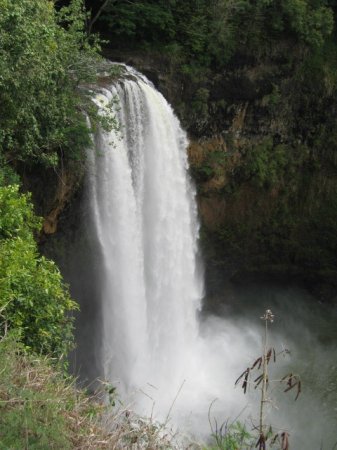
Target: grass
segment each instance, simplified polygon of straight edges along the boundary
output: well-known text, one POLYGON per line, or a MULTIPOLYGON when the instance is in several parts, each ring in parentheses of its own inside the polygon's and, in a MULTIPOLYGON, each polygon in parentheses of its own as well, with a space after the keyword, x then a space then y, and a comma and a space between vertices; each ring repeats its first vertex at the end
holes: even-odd
POLYGON ((55 368, 55 362, 49 358, 30 354, 10 335, 0 340, 0 450, 58 450, 143 449, 166 449, 193 448, 189 445, 182 445, 173 431, 165 424, 158 424, 151 418, 142 418, 135 414, 132 410, 121 405, 117 408, 103 403, 100 398, 87 395, 85 391, 78 389, 74 378, 67 376, 55 368))

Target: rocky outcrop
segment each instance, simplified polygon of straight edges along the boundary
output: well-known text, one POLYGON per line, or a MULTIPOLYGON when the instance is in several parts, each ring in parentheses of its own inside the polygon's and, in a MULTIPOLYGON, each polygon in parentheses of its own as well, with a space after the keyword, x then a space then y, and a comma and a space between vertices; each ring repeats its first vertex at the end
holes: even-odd
MULTIPOLYGON (((337 286, 337 160, 334 155, 337 144, 336 102, 329 77, 321 78, 322 68, 312 68, 298 48, 292 50, 294 56, 291 61, 282 57, 288 50, 283 48, 258 61, 254 58, 242 57, 234 59, 222 73, 213 72, 204 80, 193 83, 182 74, 178 66, 164 55, 154 52, 140 53, 107 51, 107 56, 114 61, 122 61, 135 67, 146 75, 170 102, 190 135, 189 157, 191 174, 196 184, 199 209, 202 225, 201 242, 206 263, 208 290, 218 289, 219 280, 231 278, 239 281, 250 276, 287 279, 292 278, 309 286, 322 298, 331 298, 337 286)), ((63 215, 62 224, 68 223, 65 214, 72 214, 71 208, 64 210, 79 185, 79 178, 72 169, 54 178, 54 191, 48 194, 49 202, 41 201, 42 185, 36 202, 43 205, 44 234, 56 233, 59 213, 63 215)))
POLYGON ((147 74, 173 105, 190 135, 189 157, 192 176, 197 187, 199 209, 202 225, 202 246, 206 260, 208 287, 212 290, 212 280, 229 277, 238 281, 250 276, 274 278, 302 283, 323 299, 333 298, 337 284, 337 217, 336 213, 337 183, 337 166, 335 162, 337 126, 335 115, 337 104, 333 97, 330 80, 321 74, 328 73, 328 69, 312 67, 312 63, 300 49, 292 49, 294 58, 290 61, 279 56, 287 51, 281 48, 279 55, 276 49, 262 61, 244 59, 235 61, 222 74, 214 73, 201 85, 187 84, 183 75, 168 64, 157 63, 155 58, 149 62, 145 54, 134 59, 129 55, 129 62, 147 74))
POLYGON ((57 183, 55 192, 54 197, 51 202, 51 205, 49 210, 44 216, 42 228, 42 232, 47 235, 53 234, 57 231, 58 221, 59 216, 73 196, 79 181, 77 178, 76 174, 70 171, 64 171, 59 175, 57 179, 57 183))

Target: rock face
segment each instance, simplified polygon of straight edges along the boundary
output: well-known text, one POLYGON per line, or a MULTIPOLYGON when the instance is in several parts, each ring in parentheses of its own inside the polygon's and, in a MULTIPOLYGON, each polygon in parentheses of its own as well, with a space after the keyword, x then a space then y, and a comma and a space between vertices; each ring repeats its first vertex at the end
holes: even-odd
POLYGON ((202 82, 192 83, 167 59, 154 53, 140 54, 108 52, 110 59, 126 61, 147 75, 173 106, 190 136, 189 158, 192 176, 197 186, 199 210, 202 224, 201 242, 206 263, 209 293, 218 288, 221 280, 230 277, 238 281, 255 276, 300 281, 324 299, 333 297, 337 281, 337 149, 336 103, 327 68, 317 67, 301 48, 280 48, 258 61, 246 56, 237 57, 222 73, 213 72, 202 82), (292 59, 282 57, 288 52, 292 52, 292 59))
POLYGON ((47 235, 53 234, 57 231, 58 221, 59 216, 71 198, 74 193, 75 187, 78 181, 76 175, 68 170, 60 175, 57 181, 56 189, 53 200, 51 205, 50 210, 44 218, 42 229, 43 233, 47 235))
MULTIPOLYGON (((190 137, 189 157, 191 175, 196 183, 201 224, 201 244, 206 264, 206 283, 210 294, 223 288, 223 281, 231 278, 239 282, 251 278, 277 278, 302 282, 321 298, 327 299, 333 297, 337 282, 337 131, 336 114, 337 106, 328 69, 314 64, 300 49, 281 48, 259 60, 239 55, 220 73, 212 71, 204 81, 191 82, 169 58, 155 52, 143 53, 107 51, 107 58, 132 65, 146 75, 164 95, 174 108, 190 137), (293 59, 281 57, 291 50, 293 59)), ((48 201, 43 200, 43 187, 35 185, 36 199, 45 218, 44 235, 55 233, 59 215, 61 220, 60 236, 67 235, 67 223, 74 233, 77 226, 73 216, 78 215, 73 198, 80 183, 81 176, 71 167, 60 177, 54 177, 53 188, 47 195, 48 201)), ((57 242, 57 234, 51 241, 57 242)))

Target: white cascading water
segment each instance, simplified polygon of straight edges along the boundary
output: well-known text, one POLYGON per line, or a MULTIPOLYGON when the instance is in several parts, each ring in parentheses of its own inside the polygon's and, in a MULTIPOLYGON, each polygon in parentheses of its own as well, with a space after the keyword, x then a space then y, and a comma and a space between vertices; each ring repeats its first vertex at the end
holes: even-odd
POLYGON ((103 337, 104 347, 102 351, 105 378, 114 383, 125 393, 150 385, 167 398, 163 408, 171 401, 195 362, 193 349, 198 337, 197 315, 203 293, 203 279, 197 268, 197 253, 198 225, 194 191, 187 172, 187 138, 171 108, 161 94, 157 92, 145 78, 128 67, 129 77, 109 87, 101 89, 95 100, 102 109, 117 97, 120 131, 105 132, 99 129, 94 138, 94 149, 90 158, 90 200, 95 232, 100 244, 104 270, 102 291, 103 319, 103 337))

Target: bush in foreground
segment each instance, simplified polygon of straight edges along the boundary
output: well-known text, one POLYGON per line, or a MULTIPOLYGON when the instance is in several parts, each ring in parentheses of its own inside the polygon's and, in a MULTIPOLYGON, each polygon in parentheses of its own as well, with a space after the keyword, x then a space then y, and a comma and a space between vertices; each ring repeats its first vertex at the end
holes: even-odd
POLYGON ((26 448, 32 450, 59 449, 72 449, 107 448, 98 441, 105 439, 101 429, 97 432, 94 418, 97 414, 99 407, 93 403, 81 392, 75 388, 73 380, 65 378, 63 373, 59 373, 52 368, 51 360, 46 357, 37 357, 25 351, 24 347, 10 335, 0 341, 0 358, 1 362, 0 381, 0 450, 16 450, 26 448))
POLYGON ((54 262, 39 255, 37 245, 34 236, 40 228, 40 220, 34 213, 29 194, 20 194, 18 185, 0 186, 0 329, 1 335, 6 334, 7 330, 15 330, 22 343, 34 352, 47 354, 58 358, 67 354, 72 345, 73 340, 72 331, 73 322, 68 313, 78 307, 70 297, 68 290, 63 281, 59 270, 54 262))

